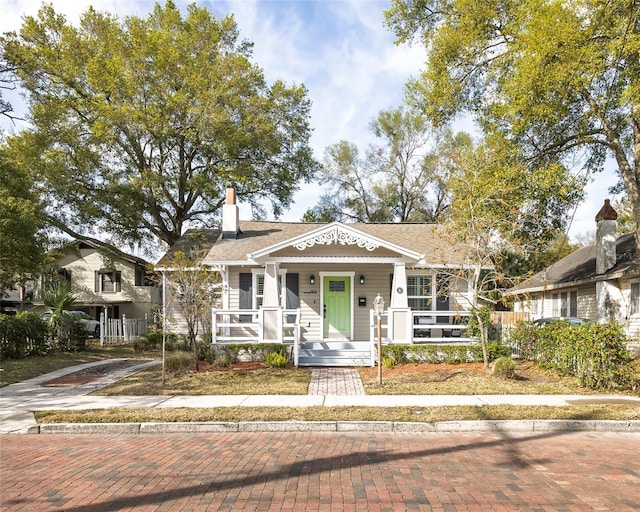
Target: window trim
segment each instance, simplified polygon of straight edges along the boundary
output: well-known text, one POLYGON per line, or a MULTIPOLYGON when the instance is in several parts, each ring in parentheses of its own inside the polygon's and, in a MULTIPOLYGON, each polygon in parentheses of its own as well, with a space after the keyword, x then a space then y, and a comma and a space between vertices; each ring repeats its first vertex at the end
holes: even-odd
POLYGON ((122 272, 119 270, 106 271, 102 269, 95 271, 95 292, 98 293, 113 294, 122 292, 122 272), (113 290, 104 290, 104 278, 105 274, 111 276, 111 281, 113 284, 113 290))
POLYGON ((578 300, 579 296, 577 287, 572 289, 567 289, 563 291, 558 291, 552 294, 552 317, 559 317, 568 318, 571 317, 578 317, 578 311, 579 307, 578 300), (575 303, 573 302, 575 297, 575 303), (573 309, 574 305, 576 309, 573 309))
POLYGON ((407 298, 408 304, 412 311, 435 311, 435 290, 434 290, 436 279, 435 274, 417 273, 407 273, 407 298), (429 295, 409 295, 410 284, 409 283, 409 278, 422 277, 429 278, 430 282, 429 287, 429 295), (417 301, 424 300, 428 301, 429 309, 418 309, 411 306, 411 300, 417 301))
POLYGON ((640 317, 640 280, 635 280, 630 282, 629 295, 629 317, 640 317), (634 297, 633 289, 635 286, 637 289, 636 296, 634 297))

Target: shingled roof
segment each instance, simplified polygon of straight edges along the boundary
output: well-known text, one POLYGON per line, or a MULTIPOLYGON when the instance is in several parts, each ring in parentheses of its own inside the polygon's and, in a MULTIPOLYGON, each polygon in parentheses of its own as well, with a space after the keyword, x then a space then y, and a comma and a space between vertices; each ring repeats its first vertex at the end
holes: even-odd
POLYGON ((608 279, 640 275, 640 259, 638 253, 636 255, 634 233, 619 236, 616 241, 616 264, 602 275, 596 274, 596 247, 595 243, 581 248, 524 281, 509 291, 513 293, 533 292, 543 289, 565 287, 608 279))
MULTIPOLYGON (((162 258, 157 264, 158 267, 169 266, 174 252, 189 250, 190 244, 189 239, 198 236, 205 238, 210 248, 204 260, 210 264, 216 264, 248 262, 248 255, 317 230, 330 224, 323 223, 281 222, 265 221, 240 221, 240 231, 236 238, 221 238, 219 230, 189 230, 162 258)), ((453 244, 442 226, 434 224, 414 223, 390 223, 380 224, 350 223, 345 226, 381 240, 391 245, 398 246, 422 255, 425 262, 431 265, 464 265, 470 263, 467 249, 462 244, 453 244)))

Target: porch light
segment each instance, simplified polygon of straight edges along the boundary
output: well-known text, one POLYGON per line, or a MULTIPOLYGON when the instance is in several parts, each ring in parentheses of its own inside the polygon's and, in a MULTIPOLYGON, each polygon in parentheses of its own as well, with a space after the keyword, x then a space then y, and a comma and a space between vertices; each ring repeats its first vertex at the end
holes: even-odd
POLYGON ((316 284, 315 283, 315 277, 312 273, 312 275, 310 275, 309 279, 309 283, 312 285, 316 284))
POLYGON ((360 275, 359 280, 360 285, 364 285, 365 283, 365 279, 364 275, 360 275))

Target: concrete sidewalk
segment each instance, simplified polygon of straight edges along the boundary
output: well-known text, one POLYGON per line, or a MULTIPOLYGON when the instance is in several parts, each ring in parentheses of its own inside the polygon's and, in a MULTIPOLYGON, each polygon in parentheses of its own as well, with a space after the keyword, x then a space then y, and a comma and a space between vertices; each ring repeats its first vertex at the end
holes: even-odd
MULTIPOLYGON (((467 406, 500 405, 555 406, 618 403, 635 403, 640 405, 640 397, 621 395, 378 395, 359 395, 362 386, 356 371, 334 370, 324 368, 312 380, 323 381, 326 387, 337 394, 279 395, 215 395, 193 396, 89 396, 90 393, 158 362, 149 362, 119 370, 86 384, 56 387, 43 387, 42 384, 53 379, 105 363, 98 362, 66 368, 23 382, 0 388, 0 433, 18 433, 65 430, 62 426, 39 428, 34 416, 33 411, 65 409, 70 410, 124 408, 175 408, 182 407, 203 408, 226 407, 311 407, 315 406, 334 407, 346 406, 369 407, 418 407, 467 406)), ((640 432, 640 421, 609 422, 571 421, 544 424, 573 430, 601 430, 607 425, 607 430, 640 432)), ((522 430, 541 430, 541 422, 503 422, 498 427, 522 430)), ((356 422, 361 426, 352 425, 354 430, 358 428, 393 430, 404 427, 389 426, 386 421, 375 427, 372 422, 356 422)), ((490 430, 497 428, 498 422, 454 422, 467 424, 468 428, 490 430)), ((342 424, 342 429, 349 429, 345 422, 323 422, 329 425, 316 425, 317 429, 339 429, 338 423, 342 424)), ((283 430, 282 424, 262 424, 262 430, 283 430)), ((73 426, 70 431, 95 431, 96 425, 83 427, 73 426)), ((463 426, 448 423, 447 429, 460 430, 463 426)), ((310 392, 318 393, 318 385, 310 386, 310 392)), ((240 426, 235 424, 224 428, 240 430, 240 426)), ((313 422, 304 427, 298 424, 297 429, 313 427, 313 422)), ((137 424, 131 429, 141 431, 141 424, 137 424)), ((282 422, 294 427, 297 422, 282 422)), ((434 429, 433 423, 428 425, 429 431, 434 429)))

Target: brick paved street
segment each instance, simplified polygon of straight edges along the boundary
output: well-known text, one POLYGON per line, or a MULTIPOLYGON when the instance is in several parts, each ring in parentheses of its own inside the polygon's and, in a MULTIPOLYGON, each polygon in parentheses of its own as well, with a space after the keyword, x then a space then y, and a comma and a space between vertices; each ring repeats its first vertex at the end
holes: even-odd
POLYGON ((640 510, 640 438, 639 434, 563 433, 388 434, 384 433, 259 433, 140 435, 42 435, 0 436, 0 508, 3 512, 56 510, 70 512, 139 511, 269 510, 280 511, 370 511, 428 510, 439 511, 623 511, 640 510))

